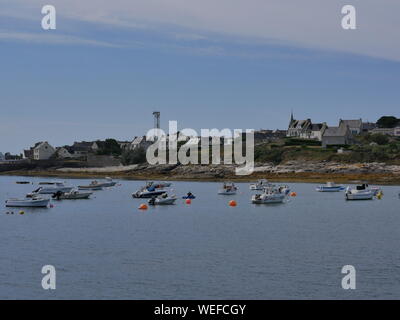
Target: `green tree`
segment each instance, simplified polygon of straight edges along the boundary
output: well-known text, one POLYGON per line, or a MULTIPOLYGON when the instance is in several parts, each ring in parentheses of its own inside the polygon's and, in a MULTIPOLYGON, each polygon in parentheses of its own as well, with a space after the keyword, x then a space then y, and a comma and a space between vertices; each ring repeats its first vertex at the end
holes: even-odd
POLYGON ((107 139, 103 142, 99 141, 97 141, 98 146, 99 144, 99 149, 97 153, 100 155, 113 155, 117 156, 121 155, 122 151, 121 147, 115 139, 107 139))
POLYGON ((377 122, 378 127, 383 128, 393 128, 397 125, 399 124, 400 120, 393 116, 382 116, 377 122))
POLYGON ((371 141, 376 143, 380 145, 385 145, 389 143, 389 139, 388 136, 381 134, 372 134, 370 138, 371 141))
POLYGON ((125 151, 123 152, 121 157, 121 161, 123 165, 141 164, 147 162, 146 155, 146 150, 143 148, 139 147, 134 150, 125 151))

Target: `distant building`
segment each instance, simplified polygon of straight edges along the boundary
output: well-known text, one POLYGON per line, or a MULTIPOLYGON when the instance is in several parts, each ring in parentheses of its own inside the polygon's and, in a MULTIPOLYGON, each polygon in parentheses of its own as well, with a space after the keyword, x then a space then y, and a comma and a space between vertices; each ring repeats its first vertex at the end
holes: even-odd
POLYGON ((342 124, 349 127, 349 129, 353 135, 357 135, 361 134, 363 126, 363 124, 362 119, 352 120, 344 120, 340 119, 339 123, 339 127, 342 124))
POLYGON ((376 128, 370 131, 371 134, 381 134, 385 135, 392 136, 400 137, 400 127, 395 127, 397 128, 376 128))
POLYGON ((61 159, 65 159, 77 157, 74 154, 70 153, 67 146, 65 147, 57 147, 56 149, 56 153, 55 153, 57 158, 61 159))
POLYGON ((326 123, 317 123, 313 124, 311 119, 301 120, 295 120, 292 112, 291 116, 288 129, 286 135, 288 137, 298 138, 303 139, 311 139, 321 141, 325 130, 328 127, 326 123))
POLYGON ((287 137, 291 137, 308 139, 311 135, 311 130, 312 124, 311 119, 301 120, 295 120, 292 112, 287 132, 287 137))
POLYGON ((56 150, 46 141, 47 142, 42 142, 36 146, 33 150, 33 159, 36 160, 47 160, 49 159, 55 154, 56 150))
POLYGON ((362 133, 367 133, 371 131, 376 128, 377 128, 377 124, 375 123, 367 122, 363 122, 362 125, 362 133))
POLYGON ((326 147, 330 145, 345 145, 352 144, 353 142, 353 136, 352 132, 349 127, 345 122, 341 121, 340 121, 338 127, 330 127, 326 129, 322 137, 322 147, 326 147))
POLYGON ((5 158, 4 154, 0 152, 0 161, 4 161, 5 159, 5 158))
POLYGON ((135 137, 128 147, 130 151, 131 150, 134 150, 138 148, 142 148, 145 150, 147 150, 149 146, 151 146, 154 142, 146 139, 146 136, 141 136, 139 137, 135 137))

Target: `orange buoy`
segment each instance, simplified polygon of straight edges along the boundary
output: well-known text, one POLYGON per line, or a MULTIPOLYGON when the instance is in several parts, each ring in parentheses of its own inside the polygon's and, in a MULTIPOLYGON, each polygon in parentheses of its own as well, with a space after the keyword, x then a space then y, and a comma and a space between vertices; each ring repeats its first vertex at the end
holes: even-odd
POLYGON ((296 197, 297 195, 297 193, 295 192, 293 192, 289 195, 292 197, 296 197))
POLYGON ((139 207, 140 210, 147 210, 148 208, 149 207, 145 204, 141 204, 139 207))
POLYGON ((229 206, 234 207, 238 206, 237 205, 237 202, 235 200, 231 200, 229 203, 229 206))
POLYGON ((185 203, 189 205, 192 203, 191 199, 186 199, 185 203))

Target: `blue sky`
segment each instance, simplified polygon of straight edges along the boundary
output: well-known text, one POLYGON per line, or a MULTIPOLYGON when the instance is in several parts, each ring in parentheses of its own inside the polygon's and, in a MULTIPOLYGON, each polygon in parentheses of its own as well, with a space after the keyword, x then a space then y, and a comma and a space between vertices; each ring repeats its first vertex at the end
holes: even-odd
MULTIPOLYGON (((152 110, 161 110, 162 127, 167 127, 167 120, 177 120, 180 128, 271 128, 286 128, 292 108, 297 118, 310 118, 316 122, 325 121, 335 126, 339 118, 360 118, 374 122, 382 115, 399 115, 400 55, 396 44, 391 44, 393 31, 398 26, 389 14, 385 26, 379 25, 383 34, 378 34, 366 29, 366 19, 373 7, 365 7, 360 29, 350 35, 339 28, 323 27, 326 16, 321 16, 321 34, 314 34, 312 26, 298 17, 285 23, 286 31, 279 28, 279 20, 264 27, 268 31, 264 36, 259 29, 263 19, 257 23, 256 8, 251 7, 252 1, 246 2, 256 17, 242 16, 244 2, 233 1, 238 10, 215 12, 194 6, 190 7, 177 0, 172 1, 174 8, 160 8, 154 12, 138 1, 140 17, 136 16, 136 8, 126 1, 114 1, 122 5, 119 11, 108 6, 105 1, 88 1, 81 7, 77 1, 53 1, 57 9, 57 30, 43 31, 40 27, 42 2, 34 0, 27 6, 20 0, 6 1, 0 6, 0 151, 20 152, 35 142, 45 140, 56 146, 72 143, 79 140, 93 140, 111 137, 129 141, 136 135, 144 134, 153 125, 152 110), (242 25, 235 29, 229 20, 218 18, 230 14, 242 25), (255 28, 245 27, 254 24, 255 28)), ((335 17, 335 24, 340 25, 340 6, 341 0, 328 12, 335 17)), ((252 4, 265 10, 258 0, 252 4)))

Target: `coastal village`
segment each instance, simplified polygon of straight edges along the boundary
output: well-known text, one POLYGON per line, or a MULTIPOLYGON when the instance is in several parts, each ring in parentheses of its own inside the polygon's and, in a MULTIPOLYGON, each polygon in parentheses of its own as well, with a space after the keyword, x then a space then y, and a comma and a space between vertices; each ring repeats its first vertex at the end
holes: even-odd
MULTIPOLYGON (((291 113, 286 130, 270 130, 262 129, 254 131, 255 147, 255 162, 262 166, 273 165, 290 165, 293 161, 302 162, 301 167, 306 168, 310 165, 317 168, 317 162, 349 162, 372 163, 381 162, 398 164, 400 152, 400 120, 392 116, 383 116, 375 122, 370 122, 359 119, 342 119, 334 126, 329 125, 325 122, 316 123, 309 119, 299 120, 291 113)), ((120 141, 113 139, 74 142, 70 145, 54 146, 48 141, 41 141, 27 148, 19 155, 13 155, 9 153, 0 153, 0 172, 54 168, 121 168, 133 165, 144 165, 146 161, 146 150, 154 142, 146 140, 146 136, 138 136, 129 141, 120 141)), ((160 128, 160 112, 154 112, 154 128, 160 128)), ((223 138, 220 144, 224 144, 223 138)), ((301 169, 297 167, 295 171, 301 169)))

